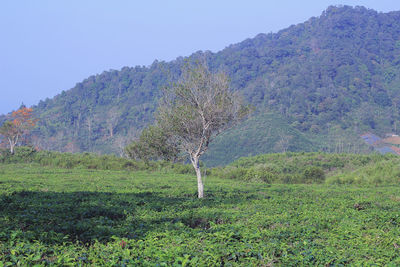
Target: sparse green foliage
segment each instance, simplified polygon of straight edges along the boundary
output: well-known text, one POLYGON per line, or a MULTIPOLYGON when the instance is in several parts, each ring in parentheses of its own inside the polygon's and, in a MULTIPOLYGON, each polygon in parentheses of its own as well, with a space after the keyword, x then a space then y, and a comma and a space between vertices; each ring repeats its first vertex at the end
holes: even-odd
POLYGON ((178 148, 173 144, 169 143, 169 138, 162 129, 156 126, 149 126, 143 130, 138 140, 133 142, 127 146, 125 150, 128 156, 133 159, 138 160, 143 160, 147 162, 151 160, 157 160, 176 161, 178 157, 178 148))
POLYGON ((232 127, 249 114, 249 107, 243 104, 240 97, 230 89, 229 82, 227 75, 221 72, 217 73, 210 72, 206 64, 202 63, 191 64, 189 61, 182 70, 182 77, 178 82, 169 87, 164 90, 164 94, 159 104, 156 116, 157 125, 168 137, 168 141, 180 151, 186 154, 190 160, 196 172, 198 185, 198 197, 203 199, 203 184, 201 175, 199 158, 207 151, 209 145, 221 132, 232 127))

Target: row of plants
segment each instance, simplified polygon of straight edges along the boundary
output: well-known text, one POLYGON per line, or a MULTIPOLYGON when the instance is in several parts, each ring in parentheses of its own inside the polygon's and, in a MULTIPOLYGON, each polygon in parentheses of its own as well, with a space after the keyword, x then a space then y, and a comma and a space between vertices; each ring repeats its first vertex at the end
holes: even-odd
POLYGON ((173 163, 166 161, 138 161, 120 157, 113 155, 99 155, 91 153, 64 153, 52 151, 38 151, 31 147, 24 146, 15 148, 15 153, 11 154, 9 150, 0 150, 0 163, 37 163, 43 166, 50 166, 70 169, 75 168, 109 170, 143 170, 152 171, 169 170, 178 173, 194 173, 191 166, 179 163, 173 163))
MULTIPOLYGON (((400 184, 400 157, 390 154, 385 155, 375 154, 332 154, 317 152, 298 152, 286 152, 288 153, 268 154, 242 158, 226 166, 206 169, 203 165, 203 174, 220 178, 240 180, 250 182, 259 181, 271 184, 309 184, 318 183, 341 184, 400 184)), ((50 166, 70 169, 74 168, 108 170, 124 170, 167 171, 182 174, 194 174, 193 168, 190 164, 174 163, 167 161, 142 161, 123 158, 112 155, 98 155, 91 153, 64 153, 49 151, 37 151, 31 147, 17 147, 13 155, 7 150, 0 150, 0 163, 37 163, 43 166, 50 166)))

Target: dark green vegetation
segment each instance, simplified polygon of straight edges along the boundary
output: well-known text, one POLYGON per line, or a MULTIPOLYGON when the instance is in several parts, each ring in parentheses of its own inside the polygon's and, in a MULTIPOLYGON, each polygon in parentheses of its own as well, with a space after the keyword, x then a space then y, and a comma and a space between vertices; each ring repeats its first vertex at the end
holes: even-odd
MULTIPOLYGON (((270 184, 310 184, 314 183, 372 185, 396 185, 400 183, 400 157, 392 154, 381 155, 377 154, 362 155, 358 154, 333 154, 314 152, 309 153, 303 152, 289 152, 276 154, 267 154, 250 157, 241 158, 224 167, 207 168, 206 164, 200 163, 204 175, 210 175, 225 179, 239 180, 249 182, 262 182, 270 184)), ((139 161, 108 155, 98 155, 89 153, 77 154, 46 151, 37 151, 30 147, 17 147, 13 155, 7 150, 0 150, 0 164, 15 164, 24 163, 37 164, 44 166, 71 169, 81 169, 127 171, 166 171, 181 174, 195 174, 191 164, 173 163, 169 161, 139 161)))
POLYGON ((383 155, 377 154, 364 155, 350 154, 303 153, 289 152, 280 154, 268 154, 245 158, 242 158, 225 167, 219 167, 211 170, 212 175, 222 178, 250 181, 262 181, 268 183, 301 184, 323 183, 330 184, 387 185, 396 185, 400 184, 400 158, 392 154, 383 155))
POLYGON ((205 154, 204 159, 208 166, 226 165, 241 157, 254 156, 254 155, 263 154, 267 151, 277 151, 281 152, 288 151, 317 151, 318 147, 310 140, 311 135, 302 132, 290 126, 281 115, 269 112, 261 114, 255 114, 246 121, 238 126, 223 133, 210 144, 209 152, 205 154))
POLYGON ((160 127, 154 125, 150 125, 142 130, 140 137, 125 148, 125 152, 129 158, 137 160, 142 160, 147 162, 151 160, 155 161, 159 160, 176 161, 178 157, 179 153, 178 147, 174 144, 168 143, 168 137, 160 127))
MULTIPOLYGON (((36 163, 0 164, 0 265, 77 265, 100 265, 115 266, 138 265, 174 265, 179 266, 220 265, 261 266, 375 264, 400 265, 400 202, 398 186, 362 187, 335 185, 270 185, 260 182, 251 183, 208 176, 205 181, 207 199, 201 200, 196 199, 195 176, 176 174, 170 171, 152 172, 117 170, 67 169, 40 166, 36 163)), ((246 166, 246 159, 236 164, 246 166)))
MULTIPOLYGON (((239 157, 269 152, 296 151, 360 152, 369 149, 358 141, 360 133, 371 131, 379 135, 388 132, 398 132, 400 83, 400 12, 380 13, 360 7, 329 7, 321 16, 272 34, 260 34, 253 38, 228 47, 219 52, 197 52, 189 57, 193 60, 200 58, 206 59, 212 71, 223 70, 229 75, 233 89, 240 91, 257 110, 254 117, 225 134, 210 147, 207 162, 214 165, 230 162, 239 157), (277 126, 269 132, 269 122, 277 126)), ((33 135, 33 145, 48 149, 75 152, 80 151, 121 153, 132 137, 146 125, 152 122, 161 87, 178 78, 184 58, 169 62, 155 62, 149 67, 125 67, 119 71, 111 70, 87 79, 52 99, 41 101, 34 109, 40 121, 33 135)))
POLYGON ((184 174, 187 173, 194 173, 193 168, 190 166, 178 163, 172 163, 168 161, 149 161, 145 162, 141 161, 136 161, 110 155, 99 155, 88 153, 78 154, 54 152, 50 151, 37 151, 30 147, 17 147, 14 154, 12 154, 7 150, 0 150, 0 164, 4 163, 8 164, 13 163, 36 163, 42 166, 47 166, 71 169, 74 168, 84 169, 113 170, 120 170, 141 171, 145 170, 149 171, 172 170, 176 173, 184 174))

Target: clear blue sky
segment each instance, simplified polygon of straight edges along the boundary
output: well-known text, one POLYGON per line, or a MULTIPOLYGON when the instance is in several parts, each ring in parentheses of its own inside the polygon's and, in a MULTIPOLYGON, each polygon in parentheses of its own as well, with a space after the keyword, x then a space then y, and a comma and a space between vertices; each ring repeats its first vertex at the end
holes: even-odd
POLYGON ((130 0, 0 0, 0 115, 18 108, 23 101, 28 107, 47 97, 51 98, 63 90, 69 89, 88 76, 112 69, 119 69, 125 66, 150 65, 155 59, 168 61, 180 56, 186 56, 198 50, 218 51, 229 45, 261 33, 275 32, 288 26, 302 22, 313 16, 318 16, 330 5, 345 4, 354 6, 361 5, 383 12, 400 10, 400 0, 369 0, 349 1, 307 0, 303 1, 291 0, 270 1, 260 0, 237 1, 233 0, 205 0, 199 1, 157 0, 138 1, 130 0))

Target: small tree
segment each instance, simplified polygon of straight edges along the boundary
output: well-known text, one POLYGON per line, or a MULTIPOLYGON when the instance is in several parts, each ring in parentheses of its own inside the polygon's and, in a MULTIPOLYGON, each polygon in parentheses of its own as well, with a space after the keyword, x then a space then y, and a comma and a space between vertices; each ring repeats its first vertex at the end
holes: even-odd
POLYGON ((11 153, 14 154, 14 151, 15 147, 19 140, 20 136, 19 132, 16 126, 10 121, 6 121, 0 128, 0 134, 4 136, 7 140, 9 144, 11 153))
POLYGON ((223 73, 211 73, 205 64, 185 64, 181 78, 178 82, 165 89, 163 97, 160 102, 156 115, 157 126, 161 128, 168 137, 168 141, 187 154, 195 170, 197 176, 198 194, 199 199, 204 197, 204 187, 201 175, 199 160, 201 156, 205 153, 213 139, 223 131, 235 125, 249 113, 249 108, 243 104, 238 95, 230 90, 228 76, 223 73))
POLYGON ((10 151, 13 155, 15 147, 24 135, 26 135, 35 125, 37 120, 32 118, 32 112, 33 112, 32 108, 21 107, 19 110, 13 112, 12 115, 13 120, 5 122, 0 128, 0 134, 4 136, 7 139, 10 146, 10 151))
POLYGON ((149 126, 143 130, 138 140, 133 142, 125 148, 125 151, 128 156, 129 157, 136 160, 143 160, 146 162, 150 160, 161 160, 174 161, 177 159, 179 151, 176 146, 168 142, 168 137, 163 131, 163 130, 156 126, 149 126))

